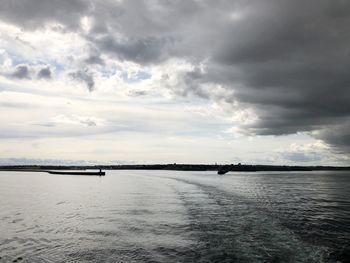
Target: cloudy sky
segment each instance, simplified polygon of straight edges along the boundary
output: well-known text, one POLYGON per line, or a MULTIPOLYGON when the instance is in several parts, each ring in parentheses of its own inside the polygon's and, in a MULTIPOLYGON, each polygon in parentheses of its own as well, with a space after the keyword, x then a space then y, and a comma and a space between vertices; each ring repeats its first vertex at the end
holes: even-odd
POLYGON ((318 164, 349 165, 350 152, 350 1, 343 0, 137 0, 0 0, 0 165, 31 162, 144 163, 235 163, 290 164, 305 165, 318 164))

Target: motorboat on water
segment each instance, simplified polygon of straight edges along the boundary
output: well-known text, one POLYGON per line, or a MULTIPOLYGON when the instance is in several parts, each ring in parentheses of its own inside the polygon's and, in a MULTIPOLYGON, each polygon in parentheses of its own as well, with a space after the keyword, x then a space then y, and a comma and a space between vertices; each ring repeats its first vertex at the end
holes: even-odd
POLYGON ((225 166, 221 166, 223 167, 219 167, 217 174, 222 175, 227 174, 225 173, 229 172, 229 169, 225 166))

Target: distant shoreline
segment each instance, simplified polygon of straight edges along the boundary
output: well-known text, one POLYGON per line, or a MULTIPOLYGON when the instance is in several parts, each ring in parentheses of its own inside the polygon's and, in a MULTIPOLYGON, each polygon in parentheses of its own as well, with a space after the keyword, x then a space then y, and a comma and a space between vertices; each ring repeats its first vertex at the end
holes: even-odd
POLYGON ((16 171, 39 172, 45 172, 48 170, 88 170, 92 169, 113 170, 163 170, 186 171, 215 171, 224 170, 228 172, 231 171, 247 172, 270 171, 350 171, 350 166, 298 166, 276 165, 260 165, 230 164, 213 164, 215 165, 207 164, 177 164, 144 164, 122 165, 82 165, 70 166, 56 165, 16 165, 0 166, 0 171, 16 171))

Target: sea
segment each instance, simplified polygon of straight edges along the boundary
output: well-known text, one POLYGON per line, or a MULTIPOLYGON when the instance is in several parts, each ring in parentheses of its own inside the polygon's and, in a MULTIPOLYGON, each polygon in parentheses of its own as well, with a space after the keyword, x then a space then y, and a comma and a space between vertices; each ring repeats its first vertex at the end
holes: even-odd
POLYGON ((115 170, 106 172, 104 177, 93 176, 57 175, 35 172, 0 172, 0 262, 167 262, 346 262, 350 262, 350 171, 287 172, 232 172, 219 176, 215 172, 115 170))

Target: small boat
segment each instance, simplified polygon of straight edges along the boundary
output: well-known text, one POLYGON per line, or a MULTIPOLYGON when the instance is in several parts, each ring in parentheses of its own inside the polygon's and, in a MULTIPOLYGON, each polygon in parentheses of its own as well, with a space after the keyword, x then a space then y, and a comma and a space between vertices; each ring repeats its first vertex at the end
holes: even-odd
POLYGON ((220 167, 218 170, 217 174, 222 175, 226 174, 228 172, 230 172, 228 171, 230 170, 225 167, 220 167))
POLYGON ((105 176, 105 172, 101 171, 101 168, 98 172, 86 171, 46 171, 50 174, 54 174, 69 175, 82 175, 99 176, 105 176))

